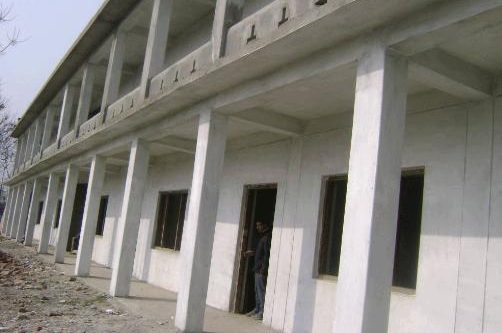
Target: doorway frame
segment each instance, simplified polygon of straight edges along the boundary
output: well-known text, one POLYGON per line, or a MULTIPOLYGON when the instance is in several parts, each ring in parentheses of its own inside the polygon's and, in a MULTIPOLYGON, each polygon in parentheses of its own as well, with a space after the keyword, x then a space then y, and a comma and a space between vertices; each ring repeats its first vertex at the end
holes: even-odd
MULTIPOLYGON (((241 292, 239 288, 241 283, 241 273, 240 275, 242 259, 241 261, 243 249, 243 240, 245 226, 247 222, 246 220, 248 209, 249 196, 252 190, 269 189, 274 189, 277 191, 276 198, 276 205, 273 209, 276 210, 279 184, 274 182, 270 183, 249 184, 244 184, 241 202, 241 209, 239 221, 239 226, 237 238, 235 262, 234 263, 234 272, 232 282, 230 312, 233 313, 238 313, 238 304, 239 300, 242 296, 241 292)), ((275 223, 275 211, 274 212, 274 225, 275 223)))

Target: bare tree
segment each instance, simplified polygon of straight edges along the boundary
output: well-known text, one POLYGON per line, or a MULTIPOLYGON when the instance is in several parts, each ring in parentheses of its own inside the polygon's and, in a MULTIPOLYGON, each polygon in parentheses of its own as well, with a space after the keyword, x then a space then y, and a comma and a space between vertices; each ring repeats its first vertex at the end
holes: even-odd
MULTIPOLYGON (((4 194, 3 182, 7 178, 11 176, 11 171, 13 165, 16 148, 16 143, 15 139, 11 137, 12 130, 14 129, 15 125, 14 121, 9 116, 7 112, 7 101, 0 92, 0 195, 4 194)), ((19 42, 19 31, 16 27, 11 30, 6 32, 4 40, 0 38, 0 55, 2 55, 11 47, 19 42)), ((11 14, 12 6, 6 6, 0 2, 0 31, 5 30, 1 27, 11 20, 11 14)))
MULTIPOLYGON (((11 30, 6 32, 4 40, 0 40, 0 54, 4 54, 6 50, 14 45, 19 42, 19 37, 20 33, 18 28, 14 28, 11 30)), ((11 20, 11 14, 12 6, 6 6, 2 3, 0 3, 0 24, 3 24, 11 20)))

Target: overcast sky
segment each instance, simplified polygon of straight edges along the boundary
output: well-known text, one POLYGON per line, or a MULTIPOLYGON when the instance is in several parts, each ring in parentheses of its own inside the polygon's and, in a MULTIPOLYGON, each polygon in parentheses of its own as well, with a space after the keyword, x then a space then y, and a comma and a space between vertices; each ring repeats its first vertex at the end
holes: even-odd
POLYGON ((11 13, 11 23, 0 25, 0 37, 3 41, 6 33, 14 27, 19 28, 23 42, 8 50, 6 54, 0 56, 0 66, 1 94, 7 99, 9 113, 17 118, 24 113, 27 108, 61 59, 105 0, 0 0, 0 4, 6 7, 12 6, 11 13))

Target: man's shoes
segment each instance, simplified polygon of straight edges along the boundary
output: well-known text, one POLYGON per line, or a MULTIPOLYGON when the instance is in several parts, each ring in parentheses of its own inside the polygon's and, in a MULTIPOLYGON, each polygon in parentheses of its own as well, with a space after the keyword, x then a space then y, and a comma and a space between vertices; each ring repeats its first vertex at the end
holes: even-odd
POLYGON ((263 314, 261 313, 256 313, 256 314, 252 316, 252 318, 257 320, 262 321, 263 319, 263 314))
POLYGON ((253 316, 257 315, 257 311, 258 310, 254 309, 249 312, 245 314, 245 316, 250 317, 255 317, 253 316))

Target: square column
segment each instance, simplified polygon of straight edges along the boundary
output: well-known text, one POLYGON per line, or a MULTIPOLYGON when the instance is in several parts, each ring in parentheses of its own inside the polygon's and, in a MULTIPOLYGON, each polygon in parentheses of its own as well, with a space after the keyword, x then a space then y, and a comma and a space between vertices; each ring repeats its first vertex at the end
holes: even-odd
POLYGON ((43 130, 41 144, 40 151, 41 153, 49 146, 53 127, 54 126, 55 114, 57 110, 56 108, 52 107, 48 107, 47 111, 46 112, 46 116, 43 130))
POLYGON ((76 96, 76 88, 68 84, 65 86, 64 96, 59 123, 57 136, 57 140, 58 144, 63 136, 66 135, 69 131, 71 114, 73 110, 72 109, 74 100, 76 96))
POLYGON ((9 222, 9 218, 13 208, 14 196, 14 192, 15 192, 13 188, 10 188, 9 191, 8 199, 6 205, 7 208, 3 215, 2 220, 2 234, 6 237, 7 233, 9 222))
POLYGON ((24 188, 24 184, 18 186, 16 192, 16 199, 13 212, 13 215, 10 222, 9 227, 8 237, 12 239, 16 238, 17 229, 19 221, 20 212, 22 203, 22 199, 24 188))
POLYGON ((181 269, 180 288, 178 293, 175 326, 182 332, 202 332, 204 319, 209 276, 218 205, 220 180, 222 172, 227 134, 227 118, 213 112, 206 112, 200 115, 193 175, 189 206, 188 217, 185 223, 181 247, 181 269))
POLYGON ((36 154, 39 149, 42 136, 43 132, 43 126, 42 119, 43 118, 39 117, 36 122, 35 127, 33 140, 30 151, 30 155, 29 158, 32 159, 36 154))
POLYGON ((333 333, 387 333, 393 269, 401 170, 401 153, 403 142, 405 124, 407 85, 407 63, 406 59, 390 55, 388 50, 377 44, 369 47, 358 63, 347 192, 340 262, 340 271, 336 295, 335 319, 333 329, 333 333))
POLYGON ((79 171, 77 166, 70 164, 67 168, 66 173, 63 196, 58 229, 56 247, 54 256, 55 256, 55 263, 64 263, 64 259, 66 251, 70 228, 75 196, 78 181, 79 171))
POLYGON ((25 235, 24 245, 28 246, 32 245, 34 229, 36 221, 39 211, 39 200, 43 182, 41 178, 36 178, 34 181, 33 190, 31 198, 30 208, 28 214, 27 225, 25 235))
POLYGON ((141 81, 141 96, 144 98, 148 97, 150 80, 154 76, 159 73, 163 69, 169 30, 173 4, 173 0, 154 0, 151 19, 149 32, 141 81))
POLYGON ((56 209, 57 197, 59 185, 59 176, 54 172, 50 174, 49 179, 48 186, 41 219, 41 223, 42 231, 40 240, 38 248, 38 253, 47 253, 48 249, 51 230, 52 224, 56 209))
POLYGON ((100 156, 94 156, 92 161, 87 190, 83 216, 83 220, 80 235, 79 246, 76 263, 75 271, 75 275, 80 276, 85 276, 89 275, 95 236, 96 232, 97 219, 105 174, 105 170, 106 166, 104 157, 100 156))
POLYGON ((84 72, 82 83, 80 91, 79 101, 76 115, 75 119, 75 123, 74 127, 75 133, 77 136, 80 127, 88 118, 91 106, 95 75, 95 68, 93 64, 87 63, 85 67, 84 72))
POLYGON ((24 163, 28 160, 31 159, 31 155, 32 147, 34 139, 34 135, 35 127, 31 126, 30 127, 27 131, 27 136, 26 143, 24 151, 22 163, 24 163))
POLYGON ((11 231, 14 218, 15 210, 19 188, 18 186, 11 188, 12 193, 12 197, 7 224, 5 236, 9 238, 10 238, 11 234, 11 231))
POLYGON ((124 297, 129 295, 130 282, 133 269, 143 198, 149 163, 149 152, 147 143, 137 138, 132 144, 130 153, 128 169, 122 204, 121 215, 117 233, 117 241, 119 245, 118 251, 114 261, 110 287, 111 296, 124 297))
POLYGON ((226 45, 227 36, 229 28, 241 19, 245 0, 217 0, 216 3, 215 14, 212 33, 212 58, 213 62, 224 56, 226 45))
POLYGON ((23 138, 21 137, 19 137, 16 142, 16 151, 14 161, 14 168, 17 168, 19 164, 21 152, 22 146, 22 142, 23 138))
POLYGON ((16 238, 17 242, 21 242, 25 236, 26 224, 32 194, 33 184, 30 180, 25 185, 23 194, 22 199, 20 211, 20 216, 16 233, 16 238))
MULTIPOLYGON (((118 99, 122 71, 125 53, 125 33, 119 30, 114 33, 106 75, 101 107, 101 112, 105 113, 107 107, 118 99)), ((103 120, 107 119, 103 116, 103 120)))

